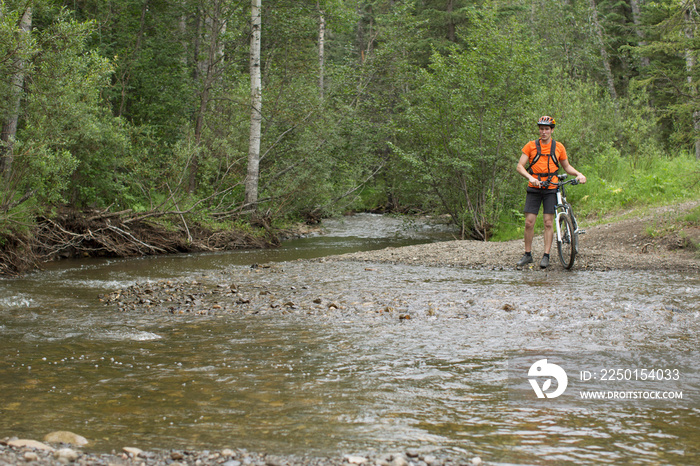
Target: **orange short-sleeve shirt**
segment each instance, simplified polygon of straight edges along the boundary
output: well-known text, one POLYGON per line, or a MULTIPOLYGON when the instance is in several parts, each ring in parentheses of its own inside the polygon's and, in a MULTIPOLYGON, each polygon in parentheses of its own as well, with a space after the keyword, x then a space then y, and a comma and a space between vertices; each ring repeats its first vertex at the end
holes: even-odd
MULTIPOLYGON (((557 171, 557 168, 549 156, 551 149, 551 142, 547 144, 541 144, 541 151, 542 155, 535 165, 532 168, 533 174, 544 173, 552 173, 557 171)), ((526 154, 529 158, 531 164, 537 154, 536 141, 534 140, 529 142, 523 147, 522 152, 526 154)), ((557 141, 555 151, 556 157, 561 167, 561 161, 567 159, 566 149, 565 149, 564 145, 557 141)), ((551 182, 559 182, 558 177, 554 176, 551 182)), ((556 189, 556 186, 550 186, 549 189, 556 189)), ((531 183, 528 187, 534 187, 531 183)))

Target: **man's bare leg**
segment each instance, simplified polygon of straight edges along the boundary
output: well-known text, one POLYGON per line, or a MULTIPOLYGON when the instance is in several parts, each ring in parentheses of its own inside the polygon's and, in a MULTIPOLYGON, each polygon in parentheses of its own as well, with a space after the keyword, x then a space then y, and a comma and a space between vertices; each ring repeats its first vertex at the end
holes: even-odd
POLYGON ((553 242, 554 229, 553 226, 554 218, 554 214, 543 214, 544 226, 544 253, 549 255, 553 242))
MULTIPOLYGON (((535 223, 537 218, 537 214, 531 213, 525 213, 525 227, 524 240, 525 252, 531 252, 532 248, 532 244, 534 235, 534 231, 535 223)), ((550 244, 551 247, 551 241, 550 244)))

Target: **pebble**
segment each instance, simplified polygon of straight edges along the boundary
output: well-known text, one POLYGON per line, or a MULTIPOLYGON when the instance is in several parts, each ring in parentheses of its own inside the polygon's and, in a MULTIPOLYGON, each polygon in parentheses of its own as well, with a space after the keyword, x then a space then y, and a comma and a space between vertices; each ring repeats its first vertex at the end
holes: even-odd
POLYGON ((124 447, 123 450, 126 453, 131 457, 134 458, 141 456, 142 456, 143 452, 141 449, 133 447, 124 447))
POLYGON ((64 464, 68 464, 76 461, 79 457, 79 453, 74 450, 70 448, 62 448, 54 452, 54 457, 60 462, 64 464))
POLYGON ((286 456, 251 452, 243 449, 223 449, 219 451, 172 450, 144 451, 135 447, 124 447, 120 453, 86 453, 76 449, 63 447, 55 450, 50 446, 31 440, 21 440, 15 439, 0 439, 0 465, 16 465, 30 463, 34 466, 55 466, 59 465, 82 466, 102 465, 137 466, 151 466, 158 465, 181 466, 323 466, 363 465, 368 466, 378 465, 389 466, 449 466, 470 464, 476 466, 483 465, 481 458, 475 456, 470 460, 462 455, 447 454, 441 455, 436 453, 421 455, 418 449, 408 449, 403 453, 384 453, 365 455, 349 454, 338 457, 311 457, 290 455, 286 456), (42 449, 35 449, 29 445, 43 445, 42 449))
POLYGON ((265 464, 268 466, 285 466, 285 462, 283 458, 276 456, 272 455, 265 457, 265 464))
POLYGON ((348 463, 353 464, 363 464, 367 462, 367 458, 360 456, 346 456, 345 458, 348 463))

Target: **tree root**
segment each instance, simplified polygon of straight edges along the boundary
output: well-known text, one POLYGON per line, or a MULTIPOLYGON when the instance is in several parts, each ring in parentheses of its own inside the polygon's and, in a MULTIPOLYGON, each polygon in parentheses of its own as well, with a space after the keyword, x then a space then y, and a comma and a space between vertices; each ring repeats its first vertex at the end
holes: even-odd
POLYGON ((32 269, 40 268, 41 263, 67 258, 84 257, 125 257, 192 252, 206 252, 246 248, 265 248, 278 244, 277 239, 268 231, 263 239, 241 231, 213 231, 194 225, 177 228, 167 228, 161 224, 143 219, 134 219, 129 211, 119 212, 78 212, 64 209, 52 218, 42 217, 37 219, 36 228, 30 233, 5 232, 0 248, 0 275, 17 275, 32 269))

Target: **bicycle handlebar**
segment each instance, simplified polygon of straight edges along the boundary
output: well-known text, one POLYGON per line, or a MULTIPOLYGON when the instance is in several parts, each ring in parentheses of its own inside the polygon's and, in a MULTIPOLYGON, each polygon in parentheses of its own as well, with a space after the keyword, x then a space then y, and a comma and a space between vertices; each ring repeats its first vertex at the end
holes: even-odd
MULTIPOLYGON (((550 185, 557 186, 562 186, 568 184, 575 185, 579 184, 579 181, 575 178, 565 181, 556 182, 546 181, 542 183, 541 187, 546 187, 550 185)), ((561 175, 557 175, 559 180, 565 180, 568 176, 567 174, 563 174, 561 175)))

